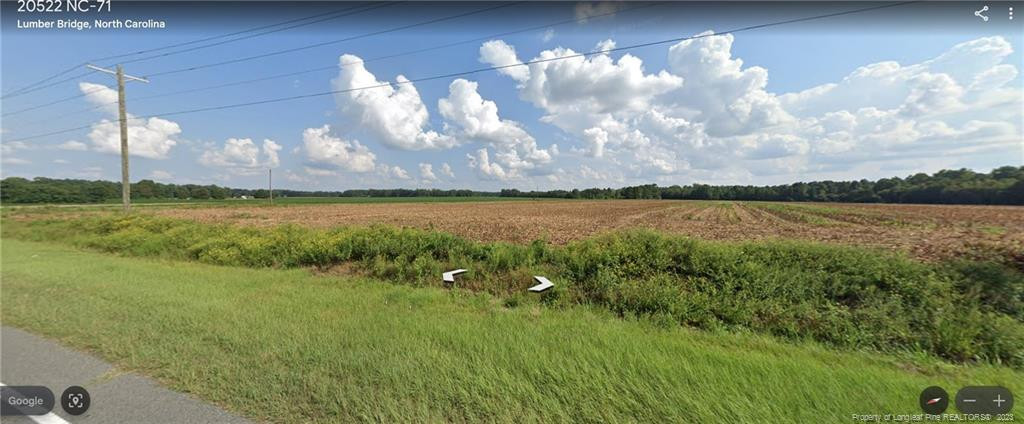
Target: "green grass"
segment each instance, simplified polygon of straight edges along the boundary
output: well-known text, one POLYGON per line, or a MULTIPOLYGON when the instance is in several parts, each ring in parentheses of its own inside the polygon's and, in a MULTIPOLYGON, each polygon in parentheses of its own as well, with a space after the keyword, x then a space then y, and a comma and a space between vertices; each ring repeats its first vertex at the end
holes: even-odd
MULTIPOLYGON (((187 392, 251 418, 276 422, 421 422, 425 421, 560 422, 849 422, 852 414, 918 413, 917 396, 924 387, 938 384, 951 393, 964 385, 1002 385, 1024 394, 1024 373, 997 366, 958 366, 919 357, 837 352, 813 343, 781 343, 765 336, 658 327, 644 320, 619 319, 600 309, 525 306, 509 309, 493 296, 465 291, 400 286, 364 279, 316 277, 305 270, 262 270, 114 256, 76 251, 68 247, 4 239, 2 247, 2 322, 93 352, 123 369, 151 375, 173 389, 187 392)), ((1014 413, 1024 412, 1018 401, 1014 413)))
POLYGON ((979 228, 980 231, 985 234, 999 236, 1003 235, 1007 233, 1007 228, 1002 226, 986 225, 979 228))
POLYGON ((812 340, 847 349, 872 349, 891 352, 924 352, 958 362, 993 362, 1024 368, 1024 274, 991 263, 970 263, 964 266, 923 264, 895 254, 860 248, 787 241, 736 243, 709 242, 639 230, 613 233, 559 247, 537 242, 525 246, 500 243, 476 243, 445 233, 380 226, 320 230, 294 226, 245 228, 139 215, 96 217, 59 221, 5 222, 3 237, 57 242, 126 255, 197 261, 212 264, 253 267, 339 269, 397 284, 417 286, 443 286, 438 275, 449 269, 466 268, 471 271, 457 280, 460 287, 502 296, 508 304, 520 303, 533 275, 547 275, 557 286, 540 299, 549 306, 594 305, 624 317, 641 316, 667 327, 683 325, 710 330, 724 329, 753 331, 796 341, 812 340))

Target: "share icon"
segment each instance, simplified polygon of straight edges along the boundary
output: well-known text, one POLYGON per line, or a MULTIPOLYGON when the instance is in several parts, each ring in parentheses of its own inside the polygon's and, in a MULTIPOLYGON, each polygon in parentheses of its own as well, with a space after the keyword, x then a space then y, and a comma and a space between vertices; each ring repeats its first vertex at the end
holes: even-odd
POLYGON ((985 22, 988 22, 989 18, 988 16, 983 13, 987 12, 990 8, 986 5, 981 8, 981 9, 974 12, 974 15, 980 18, 985 22))

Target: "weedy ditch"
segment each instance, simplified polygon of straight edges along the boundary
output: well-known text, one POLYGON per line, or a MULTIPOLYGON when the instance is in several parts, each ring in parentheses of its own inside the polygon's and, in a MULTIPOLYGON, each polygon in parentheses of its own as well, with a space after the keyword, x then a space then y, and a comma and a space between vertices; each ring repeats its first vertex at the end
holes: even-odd
POLYGON ((457 287, 500 295, 511 308, 528 299, 522 294, 534 275, 545 275, 557 285, 539 300, 553 307, 580 303, 605 308, 624 316, 647 317, 662 325, 685 325, 705 329, 743 329, 794 340, 814 340, 841 348, 926 353, 957 362, 991 362, 1024 369, 1024 274, 997 263, 981 261, 958 261, 935 264, 922 263, 895 253, 872 249, 794 241, 712 242, 642 230, 625 230, 553 247, 541 240, 526 244, 476 242, 443 232, 382 226, 315 229, 291 225, 251 228, 141 215, 125 216, 91 216, 67 220, 5 221, 2 236, 26 240, 55 242, 124 255, 186 260, 228 266, 291 268, 304 267, 349 269, 387 282, 417 286, 442 286, 441 273, 458 267, 471 270, 457 278, 457 287))

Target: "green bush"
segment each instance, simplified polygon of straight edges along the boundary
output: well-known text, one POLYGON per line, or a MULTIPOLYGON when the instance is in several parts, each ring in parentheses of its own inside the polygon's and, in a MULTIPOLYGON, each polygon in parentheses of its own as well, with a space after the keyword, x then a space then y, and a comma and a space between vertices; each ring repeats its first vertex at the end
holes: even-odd
POLYGON ((393 283, 416 285, 441 285, 440 272, 463 267, 471 271, 458 277, 457 286, 504 296, 510 308, 532 297, 522 295, 533 275, 547 275, 557 286, 539 299, 550 306, 571 303, 595 305, 623 316, 648 317, 658 325, 670 322, 707 329, 745 329, 796 340, 814 340, 841 347, 926 352, 955 361, 983 361, 1024 367, 1024 274, 997 263, 963 262, 941 265, 920 263, 892 253, 853 247, 783 241, 736 243, 709 242, 639 230, 612 233, 558 247, 539 241, 526 245, 472 242, 446 233, 384 226, 350 227, 321 230, 292 226, 253 229, 137 215, 126 217, 93 217, 64 221, 6 222, 4 236, 62 242, 119 254, 194 260, 213 264, 258 267, 325 267, 345 263, 360 272, 393 283))
POLYGON ((1018 320, 1024 321, 1024 274, 994 262, 977 262, 960 261, 947 265, 946 270, 953 280, 956 288, 961 294, 976 299, 986 307, 998 312, 1014 317, 1018 320))

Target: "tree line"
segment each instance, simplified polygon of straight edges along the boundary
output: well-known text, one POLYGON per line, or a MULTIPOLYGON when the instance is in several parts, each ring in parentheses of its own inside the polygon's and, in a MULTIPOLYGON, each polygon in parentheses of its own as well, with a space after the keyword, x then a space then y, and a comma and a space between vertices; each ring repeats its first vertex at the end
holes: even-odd
MULTIPOLYGON (((40 177, 29 179, 18 177, 8 177, 0 181, 0 201, 7 203, 99 203, 121 199, 121 183, 101 180, 59 179, 40 177)), ((236 198, 268 198, 271 192, 266 189, 250 189, 232 188, 213 185, 179 184, 165 184, 146 179, 130 185, 132 199, 200 200, 236 198)), ((488 192, 468 190, 412 189, 359 189, 340 191, 307 191, 283 189, 274 189, 274 197, 469 197, 498 196, 498 192, 488 192)))
POLYGON ((960 204, 995 204, 1024 205, 1024 167, 1003 166, 988 173, 980 173, 967 169, 939 171, 931 175, 920 173, 903 178, 895 177, 876 180, 799 182, 791 184, 770 186, 732 185, 719 186, 703 184, 662 187, 652 184, 619 188, 593 188, 581 190, 521 191, 514 189, 505 189, 500 192, 501 196, 516 197, 569 198, 592 199, 667 199, 722 200, 795 201, 821 202, 890 203, 960 204))
MULTIPOLYGON (((920 173, 903 178, 895 177, 876 180, 803 182, 773 186, 692 184, 663 187, 653 184, 612 188, 595 188, 566 190, 526 191, 505 188, 499 192, 429 189, 360 189, 337 191, 274 190, 274 197, 482 197, 486 196, 585 199, 672 199, 792 201, 880 203, 983 204, 1024 205, 1024 167, 1003 166, 985 174, 965 169, 940 171, 930 175, 920 173)), ((0 201, 7 203, 99 203, 119 199, 121 194, 120 182, 65 179, 8 177, 0 181, 0 201)), ((165 184, 149 180, 142 180, 132 184, 132 199, 204 200, 247 197, 254 198, 268 198, 270 193, 267 189, 243 189, 223 187, 215 185, 165 184)))

